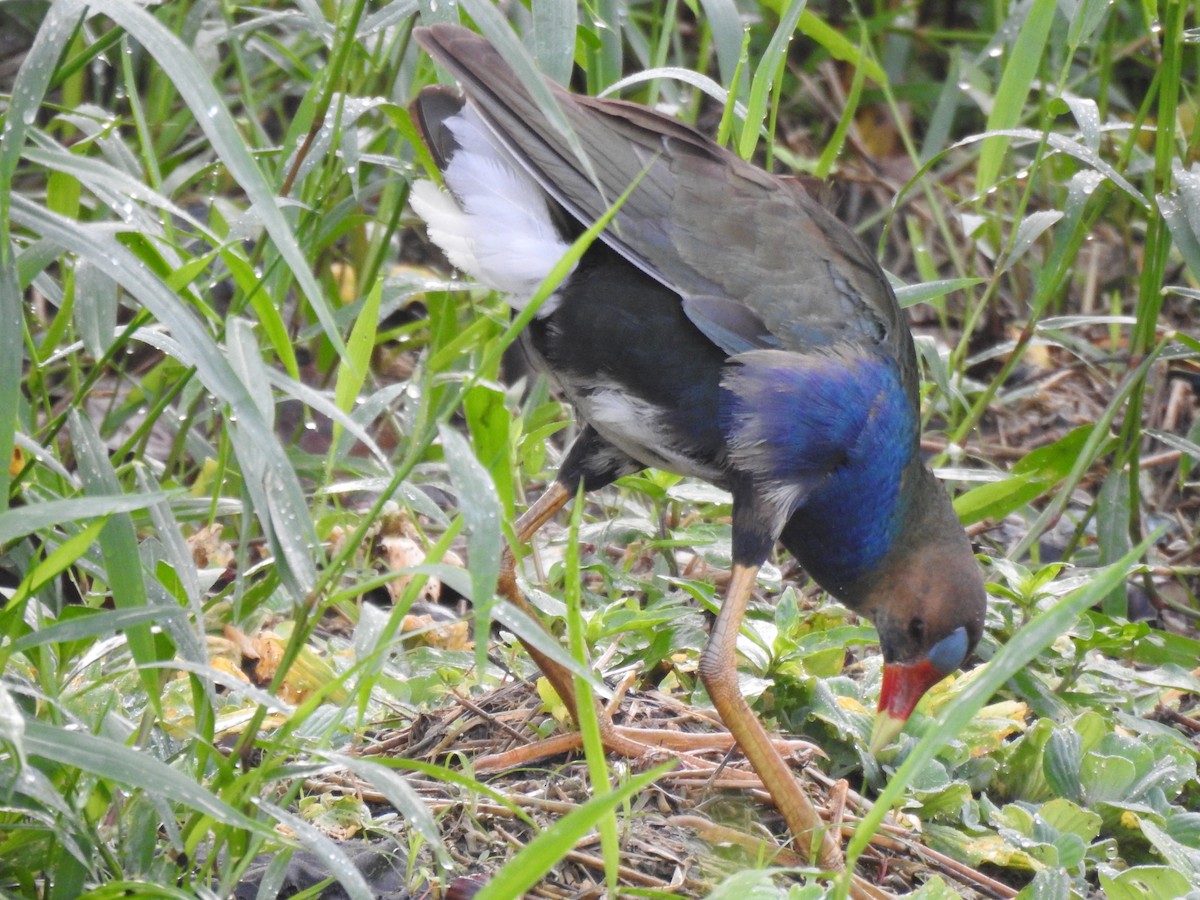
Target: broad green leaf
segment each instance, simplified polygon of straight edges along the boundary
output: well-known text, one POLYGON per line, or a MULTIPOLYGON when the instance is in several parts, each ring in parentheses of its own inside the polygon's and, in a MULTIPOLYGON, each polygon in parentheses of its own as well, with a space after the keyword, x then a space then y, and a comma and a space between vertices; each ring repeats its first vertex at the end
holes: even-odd
POLYGON ((1077 800, 1083 797, 1083 787, 1080 776, 1082 751, 1080 737, 1073 729, 1061 728, 1053 731, 1046 745, 1043 760, 1043 768, 1047 784, 1057 797, 1072 800, 1077 800))
POLYGON ((1071 897, 1071 881, 1070 876, 1066 870, 1061 868, 1047 868, 1036 872, 1033 881, 1017 894, 1017 900, 1064 900, 1071 897))
POLYGON ((1045 765, 1045 750, 1057 727, 1050 719, 1041 718, 1036 721, 1012 746, 1002 767, 993 780, 991 786, 998 796, 1026 803, 1042 802, 1054 798, 1053 788, 1049 780, 1050 775, 1059 775, 1058 767, 1062 761, 1056 761, 1056 768, 1048 771, 1045 765))
POLYGON ((1168 817, 1166 824, 1166 832, 1174 840, 1191 850, 1200 850, 1200 813, 1194 812, 1182 812, 1168 817))
POLYGON ((1091 842, 1101 833, 1102 817, 1068 800, 1062 798, 1049 801, 1040 808, 1038 815, 1047 824, 1061 832, 1073 834, 1086 842, 1091 842))
POLYGON ((1088 804, 1107 802, 1117 804, 1133 799, 1131 790, 1138 780, 1138 770, 1133 762, 1123 757, 1105 754, 1098 751, 1086 755, 1081 764, 1080 777, 1085 791, 1084 798, 1088 804))
POLYGON ((1106 900, 1177 900, 1188 895, 1193 886, 1185 874, 1165 866, 1137 866, 1118 873, 1103 868, 1099 870, 1099 882, 1106 900))
POLYGON ((1027 851, 1013 846, 998 835, 990 833, 971 834, 956 828, 935 823, 928 823, 923 827, 929 844, 934 849, 974 866, 993 865, 1022 872, 1031 872, 1041 867, 1041 863, 1027 851))
POLYGON ((1052 444, 1035 449, 1013 465, 1010 476, 999 481, 985 483, 966 492, 954 500, 955 509, 965 524, 988 519, 998 520, 1038 498, 1071 473, 1088 441, 1093 438, 1094 426, 1080 426, 1052 444))

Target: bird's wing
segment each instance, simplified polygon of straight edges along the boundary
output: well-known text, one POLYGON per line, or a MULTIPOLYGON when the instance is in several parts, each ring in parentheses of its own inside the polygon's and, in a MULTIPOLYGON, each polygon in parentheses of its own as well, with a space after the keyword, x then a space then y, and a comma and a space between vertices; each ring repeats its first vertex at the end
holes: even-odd
POLYGON ((732 355, 754 348, 802 351, 846 343, 872 348, 900 361, 904 371, 915 365, 900 311, 878 265, 854 235, 791 180, 773 176, 736 157, 686 125, 638 104, 576 96, 551 83, 550 92, 576 140, 559 131, 513 70, 487 41, 459 26, 439 25, 417 30, 417 39, 462 85, 468 99, 501 142, 549 195, 585 226, 593 222, 634 184, 602 239, 633 264, 681 295, 687 315, 708 337, 732 355), (581 161, 574 148, 586 148, 587 158, 581 161))

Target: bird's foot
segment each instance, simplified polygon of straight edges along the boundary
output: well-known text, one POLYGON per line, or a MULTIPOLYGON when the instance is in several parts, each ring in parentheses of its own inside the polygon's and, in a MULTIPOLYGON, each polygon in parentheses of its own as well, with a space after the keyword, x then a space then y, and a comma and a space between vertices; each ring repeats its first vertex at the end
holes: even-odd
MULTIPOLYGON (((696 751, 710 749, 699 742, 684 741, 674 745, 669 737, 714 737, 720 740, 724 735, 690 735, 663 730, 641 729, 618 726, 609 719, 598 717, 601 744, 606 752, 626 759, 651 762, 667 754, 679 761, 681 768, 689 771, 713 772, 717 765, 695 755, 696 751)), ((576 731, 558 734, 504 751, 485 755, 475 760, 474 767, 481 774, 490 774, 516 768, 566 753, 578 752, 583 749, 582 733, 576 731)))
MULTIPOLYGON (((681 752, 727 754, 738 747, 735 737, 727 731, 713 733, 695 732, 685 732, 663 729, 629 728, 625 729, 615 726, 618 731, 628 732, 630 736, 635 736, 643 742, 665 750, 681 752)), ((826 757, 825 753, 818 746, 803 740, 773 736, 770 743, 781 755, 788 757, 799 754, 826 757)))

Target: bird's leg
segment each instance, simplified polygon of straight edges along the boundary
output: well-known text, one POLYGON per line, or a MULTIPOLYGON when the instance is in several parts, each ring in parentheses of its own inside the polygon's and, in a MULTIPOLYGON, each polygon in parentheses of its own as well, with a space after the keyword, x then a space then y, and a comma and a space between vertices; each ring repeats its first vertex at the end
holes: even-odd
MULTIPOLYGON (((541 527, 558 513, 574 495, 562 482, 555 481, 514 524, 517 545, 526 545, 541 527)), ((578 722, 573 674, 562 665, 548 657, 535 647, 522 640, 526 650, 558 694, 574 718, 578 722)), ((516 575, 516 551, 511 546, 504 549, 497 589, 498 593, 536 622, 540 621, 518 585, 516 575)))
POLYGON ((699 674, 720 717, 733 735, 786 821, 798 851, 827 871, 841 871, 844 867, 841 852, 832 835, 760 722, 743 698, 738 682, 736 663, 736 643, 744 613, 755 583, 758 567, 735 562, 730 583, 699 664, 699 674))
MULTIPOLYGON (((518 545, 526 544, 546 522, 550 520, 575 494, 562 481, 555 481, 513 525, 518 545)), ((522 640, 523 645, 540 670, 555 690, 575 721, 579 723, 579 708, 573 673, 566 667, 546 655, 530 643, 522 640)), ((640 757, 650 749, 645 744, 620 734, 610 716, 602 706, 597 705, 596 715, 602 744, 608 750, 630 758, 640 757)), ((508 546, 503 554, 497 592, 536 622, 541 622, 518 586, 516 576, 516 556, 514 548, 508 546)))
MULTIPOLYGON (((497 592, 535 621, 541 623, 516 581, 517 555, 520 546, 528 543, 542 526, 557 514, 574 496, 581 482, 586 489, 597 489, 642 467, 613 448, 590 426, 585 426, 567 454, 555 481, 514 524, 515 544, 504 551, 497 592)), ((668 752, 686 768, 700 770, 712 768, 710 763, 695 754, 727 751, 727 738, 720 735, 701 735, 666 729, 627 728, 616 725, 606 708, 598 704, 595 713, 603 746, 609 751, 633 760, 652 753, 668 752)), ((480 771, 499 770, 578 748, 578 734, 561 736, 538 743, 537 747, 489 755, 475 761, 480 771)), ((577 723, 580 719, 574 672, 529 643, 521 641, 577 723)), ((762 546, 746 547, 744 538, 737 542, 744 555, 765 557, 773 541, 769 537, 762 546)), ((753 514, 753 501, 734 505, 739 515, 753 514)), ((768 782, 764 782, 772 796, 779 796, 768 782)), ((744 536, 745 527, 734 530, 744 536)), ((786 749, 795 743, 781 742, 786 749)), ((734 732, 734 741, 743 742, 734 732)))

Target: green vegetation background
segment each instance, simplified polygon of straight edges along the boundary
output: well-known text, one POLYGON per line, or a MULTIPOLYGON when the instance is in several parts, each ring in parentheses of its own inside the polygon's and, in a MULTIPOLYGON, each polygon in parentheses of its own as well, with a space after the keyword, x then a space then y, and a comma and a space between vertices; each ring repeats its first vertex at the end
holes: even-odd
MULTIPOLYGON (((435 762, 355 753, 375 727, 445 705, 450 689, 482 695, 504 677, 488 647, 499 552, 529 489, 551 476, 570 414, 541 385, 526 395, 500 381, 500 361, 513 336, 503 300, 447 283, 405 204, 411 180, 425 173, 405 104, 438 75, 410 40, 416 19, 465 19, 539 70, 593 94, 625 81, 620 96, 665 105, 765 166, 833 181, 844 211, 879 250, 920 325, 929 447, 979 540, 993 598, 980 669, 933 692, 900 745, 880 762, 862 756, 878 679, 870 629, 805 587, 768 572, 762 586, 772 597, 747 628, 746 689, 775 726, 809 735, 829 753, 828 771, 920 819, 927 844, 1024 889, 1024 896, 1178 897, 1200 884, 1196 615, 1200 202, 1195 85, 1200 32, 1192 4, 1090 0, 846 5, 722 0, 616 4, 441 2, 259 4, 58 0, 0 5, 0 460, 0 729, 0 895, 21 897, 228 896, 259 854, 304 847, 320 856, 350 897, 373 896, 333 834, 384 836, 409 851, 409 884, 454 877, 448 820, 417 791, 421 782, 509 804, 460 758, 435 762), (416 646, 398 635, 431 576, 474 603, 473 644, 416 646), (329 810, 309 788, 329 771, 352 777, 384 799, 329 810), (383 538, 401 531, 421 550, 412 578, 397 588, 376 555, 383 538), (278 655, 257 686, 241 676, 245 635, 278 655), (393 583, 392 603, 364 603, 393 583)), ((618 669, 669 670, 669 687, 686 693, 714 584, 677 569, 681 547, 718 569, 727 555, 727 497, 661 473, 645 473, 593 499, 547 553, 540 607, 589 653, 618 669)), ((489 896, 518 896, 596 824, 638 814, 628 801, 654 777, 602 771, 595 796, 511 863, 488 857, 489 896)), ((711 896, 811 896, 842 886, 797 885, 745 860, 707 873, 711 896)), ((491 649, 524 675, 529 663, 505 645, 491 649)), ((856 855, 879 824, 868 817, 850 844, 856 855)), ((954 894, 943 882, 913 881, 923 896, 954 894)), ((531 626, 508 616, 505 629, 533 637, 531 626)))

